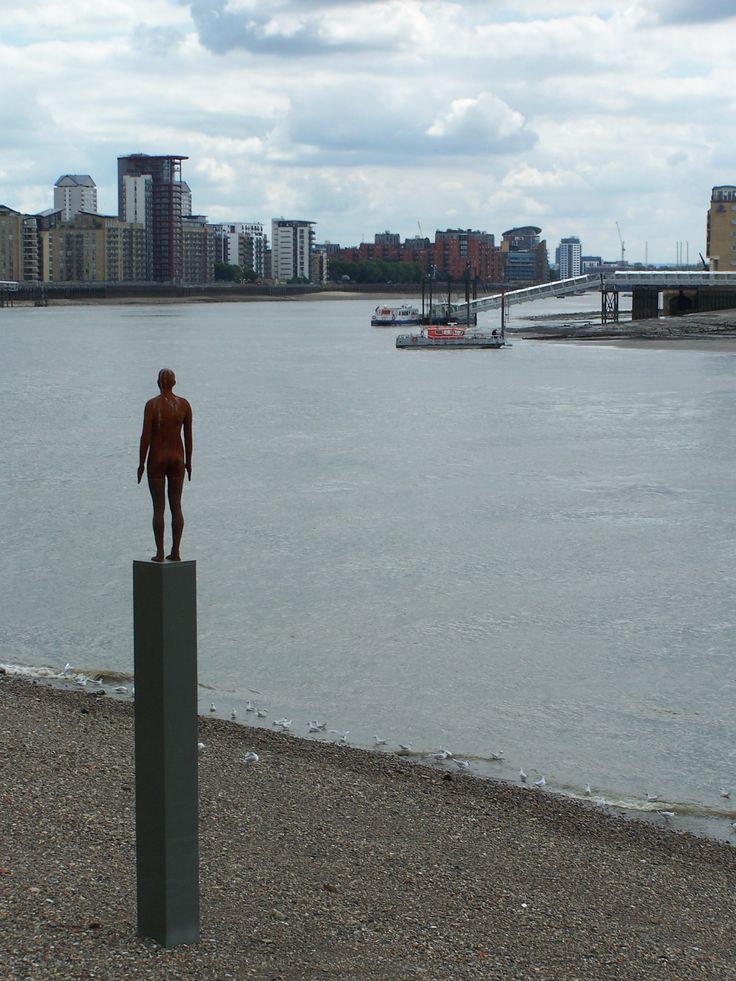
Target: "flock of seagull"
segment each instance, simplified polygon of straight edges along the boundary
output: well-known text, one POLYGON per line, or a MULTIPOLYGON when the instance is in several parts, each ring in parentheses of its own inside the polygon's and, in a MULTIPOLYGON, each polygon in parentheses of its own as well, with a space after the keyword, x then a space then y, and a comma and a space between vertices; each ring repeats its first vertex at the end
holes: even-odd
MULTIPOLYGON (((452 752, 444 747, 439 747, 437 751, 429 754, 415 753, 411 743, 398 743, 397 755, 413 754, 431 759, 438 763, 452 763, 461 771, 467 771, 471 765, 470 760, 456 758, 452 752)), ((335 742, 340 745, 347 745, 350 730, 327 729, 327 723, 312 719, 306 723, 307 733, 312 734, 322 733, 336 736, 335 742)), ((73 675, 74 669, 68 662, 63 669, 63 678, 72 680, 79 687, 85 688, 89 685, 101 687, 103 683, 101 678, 96 679, 90 678, 80 673, 73 675)), ((252 713, 259 719, 268 719, 268 713, 254 704, 251 700, 245 700, 244 707, 246 713, 252 713)), ((272 720, 271 725, 283 732, 290 732, 294 721, 285 717, 272 720)), ((116 685, 113 690, 118 694, 127 694, 134 698, 134 686, 116 685)), ((654 808, 655 813, 668 821, 676 816, 676 811, 654 808)), ((244 755, 243 763, 249 764, 259 763, 259 755, 251 750, 244 755)), ((530 784, 542 791, 548 784, 543 774, 530 784)), ((374 748, 387 747, 388 741, 378 735, 374 735, 374 748)), ((522 767, 518 777, 521 784, 529 786, 529 777, 522 767)), ((731 795, 730 789, 722 786, 719 792, 720 798, 728 800, 731 795)), ((659 800, 658 796, 648 793, 645 798, 648 805, 656 804, 659 800)), ((503 761, 503 753, 491 752, 488 758, 492 761, 503 761)), ((595 795, 590 784, 586 784, 584 793, 589 799, 595 795)), ((232 708, 230 714, 231 721, 236 721, 238 717, 237 710, 232 708)), ((209 713, 218 712, 215 702, 210 702, 209 713)), ((736 832, 736 820, 730 823, 731 831, 736 832)), ((206 747, 200 742, 197 747, 201 751, 206 747)))

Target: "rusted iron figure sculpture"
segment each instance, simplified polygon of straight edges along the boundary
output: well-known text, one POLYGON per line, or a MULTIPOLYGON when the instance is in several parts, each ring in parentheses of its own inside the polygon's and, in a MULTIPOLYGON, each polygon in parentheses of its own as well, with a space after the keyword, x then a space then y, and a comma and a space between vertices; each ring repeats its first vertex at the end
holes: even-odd
POLYGON ((188 401, 173 394, 176 378, 172 369, 161 369, 158 376, 159 395, 149 400, 145 407, 137 478, 139 484, 145 468, 153 504, 153 527, 156 549, 152 561, 163 562, 165 558, 172 561, 180 561, 180 545, 184 524, 181 502, 185 472, 191 481, 192 441, 192 411, 188 401), (172 548, 170 555, 164 556, 165 504, 167 489, 172 521, 172 548), (182 444, 182 429, 185 440, 182 444))

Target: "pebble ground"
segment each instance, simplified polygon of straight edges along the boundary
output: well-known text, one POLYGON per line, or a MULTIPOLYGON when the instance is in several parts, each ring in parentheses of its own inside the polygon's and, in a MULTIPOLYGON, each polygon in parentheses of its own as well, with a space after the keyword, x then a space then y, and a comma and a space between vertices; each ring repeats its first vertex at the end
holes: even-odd
POLYGON ((200 720, 200 819, 202 935, 199 944, 166 950, 136 934, 132 706, 109 698, 66 692, 0 674, 0 978, 4 981, 163 981, 246 981, 371 981, 503 979, 507 981, 736 981, 736 850, 732 846, 633 822, 536 789, 521 789, 460 774, 451 777, 394 757, 205 718, 200 720), (246 766, 241 759, 248 750, 259 753, 259 763, 246 766))

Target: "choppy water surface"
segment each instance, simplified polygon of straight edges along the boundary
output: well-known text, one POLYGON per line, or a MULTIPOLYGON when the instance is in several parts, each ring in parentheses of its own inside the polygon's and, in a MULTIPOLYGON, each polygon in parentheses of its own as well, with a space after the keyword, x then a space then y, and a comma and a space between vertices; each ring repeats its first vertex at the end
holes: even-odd
MULTIPOLYGON (((132 670, 131 562, 152 553, 149 493, 134 480, 142 412, 160 367, 170 364, 195 412, 194 480, 185 487, 183 557, 198 559, 201 705, 262 724, 288 717, 299 735, 315 717, 364 746, 380 735, 394 751, 401 741, 423 756, 443 745, 471 763, 471 772, 518 779, 519 768, 570 794, 586 787, 608 799, 706 817, 711 827, 736 817, 736 742, 734 730, 734 493, 736 357, 732 354, 519 342, 506 351, 396 352, 393 331, 369 328, 373 300, 172 306, 62 307, 1 310, 3 465, 0 469, 2 604, 0 662, 128 673, 132 670), (247 699, 269 713, 263 721, 245 711, 247 699), (719 788, 733 788, 733 804, 719 788)), ((592 301, 578 297, 549 303, 583 309, 592 301)))

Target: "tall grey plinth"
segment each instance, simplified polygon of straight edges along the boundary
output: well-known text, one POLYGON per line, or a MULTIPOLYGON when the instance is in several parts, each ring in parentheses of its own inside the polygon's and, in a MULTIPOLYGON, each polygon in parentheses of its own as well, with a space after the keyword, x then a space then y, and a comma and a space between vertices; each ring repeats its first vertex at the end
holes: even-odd
POLYGON ((199 941, 197 715, 196 563, 192 561, 157 563, 149 561, 134 561, 135 762, 136 782, 137 911, 139 933, 152 938, 167 947, 199 941))

